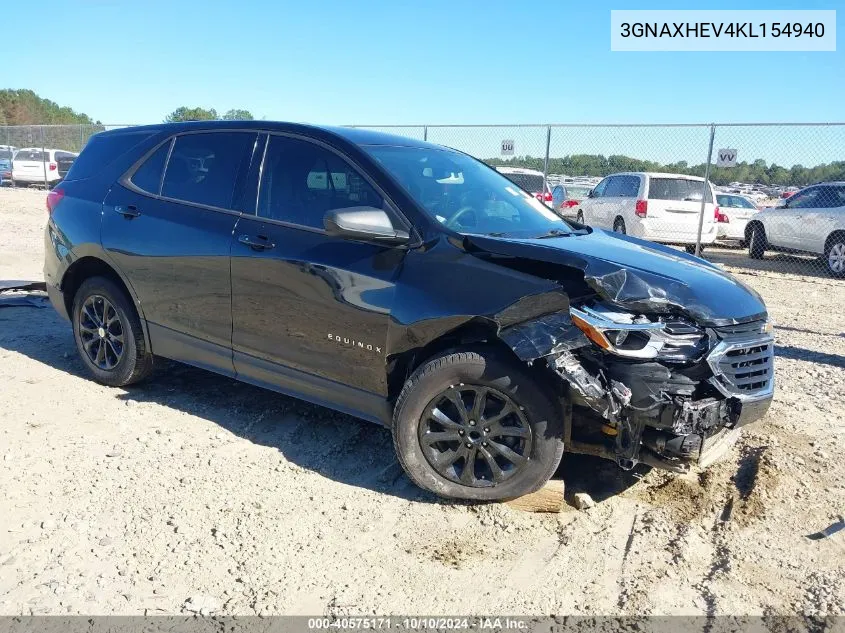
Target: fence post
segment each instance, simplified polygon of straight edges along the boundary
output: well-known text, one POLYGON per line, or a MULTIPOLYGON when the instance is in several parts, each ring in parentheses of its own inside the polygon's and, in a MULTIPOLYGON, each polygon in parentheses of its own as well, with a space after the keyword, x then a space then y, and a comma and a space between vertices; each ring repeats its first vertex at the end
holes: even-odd
POLYGON ((699 218, 695 251, 695 256, 700 256, 701 252, 701 236, 703 228, 703 219, 705 210, 708 187, 709 187, 709 179, 712 157, 712 153, 715 131, 715 124, 711 123, 710 130, 709 146, 708 150, 707 159, 705 166, 705 171, 701 205, 699 218))
POLYGON ((43 168, 44 180, 45 189, 48 189, 47 170, 47 160, 45 145, 44 127, 43 124, 40 128, 41 137, 42 155, 42 164, 43 168))
POLYGON ((545 197, 547 185, 547 180, 549 163, 550 151, 551 125, 547 125, 547 134, 545 152, 544 166, 543 181, 543 193, 542 191, 543 201, 544 205, 546 203, 545 197))
POLYGON ((84 124, 79 124, 80 136, 80 142, 79 151, 81 152, 85 145, 85 141, 84 124))
POLYGON ((429 126, 425 125, 423 130, 424 134, 424 138, 422 139, 425 141, 427 141, 428 135, 428 127, 429 126))

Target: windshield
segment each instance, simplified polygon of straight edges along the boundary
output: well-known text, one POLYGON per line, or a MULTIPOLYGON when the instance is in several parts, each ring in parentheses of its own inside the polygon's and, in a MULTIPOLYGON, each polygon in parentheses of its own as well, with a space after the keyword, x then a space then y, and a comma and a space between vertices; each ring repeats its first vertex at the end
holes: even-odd
POLYGON ((573 228, 559 216, 532 196, 518 188, 502 174, 465 154, 443 149, 384 146, 367 146, 363 148, 378 161, 434 219, 457 232, 478 234, 507 235, 518 237, 535 237, 557 232, 569 233, 573 228))
POLYGON ((543 182, 543 178, 541 175, 520 173, 515 173, 499 172, 512 182, 525 191, 532 193, 539 193, 544 191, 543 182))
MULTIPOLYGON (((702 198, 702 190, 705 189, 703 181, 678 178, 656 178, 652 177, 650 181, 648 198, 655 199, 677 201, 695 201, 700 202, 702 198)), ((710 187, 706 187, 706 202, 712 202, 712 197, 710 187)))

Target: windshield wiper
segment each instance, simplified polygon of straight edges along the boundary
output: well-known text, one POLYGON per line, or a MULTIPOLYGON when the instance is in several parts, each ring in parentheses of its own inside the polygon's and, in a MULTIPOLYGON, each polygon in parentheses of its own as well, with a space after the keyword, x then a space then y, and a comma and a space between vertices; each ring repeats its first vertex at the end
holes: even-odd
POLYGON ((535 239, 544 239, 565 236, 569 236, 573 233, 559 229, 551 229, 545 234, 536 237, 535 239))

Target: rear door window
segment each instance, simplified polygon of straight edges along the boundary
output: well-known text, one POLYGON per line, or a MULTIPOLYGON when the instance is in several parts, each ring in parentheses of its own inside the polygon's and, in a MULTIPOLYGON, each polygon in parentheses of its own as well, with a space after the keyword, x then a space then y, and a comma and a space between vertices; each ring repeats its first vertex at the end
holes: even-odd
POLYGON ((710 203, 713 202, 711 188, 704 185, 703 181, 698 181, 679 178, 658 178, 650 178, 649 191, 649 199, 695 202, 701 202, 703 191, 706 197, 706 202, 710 203))
POLYGON ((185 134, 176 138, 166 169, 161 192, 162 196, 182 201, 225 209, 232 209, 237 183, 244 179, 257 138, 257 132, 227 132, 185 134))
POLYGON ((158 195, 160 193, 161 179, 172 141, 168 141, 162 145, 140 165, 130 179, 131 183, 140 189, 149 193, 158 195))

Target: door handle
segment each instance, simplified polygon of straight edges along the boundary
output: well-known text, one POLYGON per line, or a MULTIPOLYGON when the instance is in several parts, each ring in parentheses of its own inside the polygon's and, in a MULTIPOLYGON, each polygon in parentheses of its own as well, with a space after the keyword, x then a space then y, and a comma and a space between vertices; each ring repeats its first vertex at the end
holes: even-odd
POLYGON ((115 206, 114 211, 128 219, 131 219, 139 216, 140 214, 136 206, 132 205, 126 206, 115 206))
POLYGON ((250 247, 252 249, 260 251, 273 249, 276 245, 268 241, 266 237, 258 236, 258 239, 254 239, 248 235, 241 235, 238 239, 239 242, 250 247))

